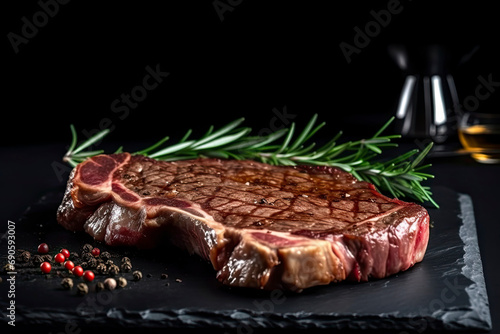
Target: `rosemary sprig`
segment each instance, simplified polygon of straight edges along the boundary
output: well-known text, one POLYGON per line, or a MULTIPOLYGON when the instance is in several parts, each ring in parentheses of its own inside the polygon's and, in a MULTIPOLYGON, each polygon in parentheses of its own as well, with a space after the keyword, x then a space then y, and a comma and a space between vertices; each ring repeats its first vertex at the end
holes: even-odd
MULTIPOLYGON (((215 131, 213 126, 199 139, 190 139, 193 130, 188 130, 179 142, 169 146, 163 145, 170 139, 166 136, 153 145, 135 153, 166 161, 212 157, 245 160, 254 160, 274 165, 298 165, 305 164, 337 167, 351 173, 358 179, 372 183, 381 191, 389 193, 395 198, 409 197, 419 201, 432 203, 436 207, 440 206, 433 200, 430 188, 420 183, 434 176, 421 171, 432 165, 420 165, 433 146, 431 142, 420 154, 417 148, 389 160, 378 159, 385 148, 398 146, 391 140, 400 138, 400 135, 382 135, 394 118, 389 119, 371 138, 337 144, 342 132, 337 133, 333 138, 322 146, 317 148, 315 143, 309 141, 319 130, 325 126, 324 122, 316 125, 318 115, 314 115, 298 135, 295 123, 291 124, 289 128, 279 130, 266 136, 249 136, 251 128, 239 126, 245 121, 241 117, 215 131)), ((78 146, 75 128, 71 124, 72 142, 63 160, 73 166, 92 156, 103 153, 102 151, 82 151, 100 140, 108 134, 108 130, 101 131, 78 146)))

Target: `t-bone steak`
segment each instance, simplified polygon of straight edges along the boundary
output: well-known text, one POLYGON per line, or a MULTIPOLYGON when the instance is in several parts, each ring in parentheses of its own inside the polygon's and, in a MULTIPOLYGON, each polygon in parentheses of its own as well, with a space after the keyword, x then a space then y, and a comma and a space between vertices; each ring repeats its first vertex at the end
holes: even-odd
POLYGON ((427 211, 419 205, 389 198, 377 192, 372 184, 356 180, 351 174, 336 168, 311 166, 275 166, 252 161, 202 159, 167 162, 127 153, 94 156, 76 166, 71 173, 63 200, 57 212, 58 222, 67 229, 74 231, 84 230, 96 239, 110 245, 126 245, 141 248, 154 246, 162 242, 170 242, 211 262, 221 283, 231 286, 272 289, 277 288, 298 291, 308 287, 346 280, 363 281, 385 277, 407 269, 423 259, 429 238, 429 216, 427 211))

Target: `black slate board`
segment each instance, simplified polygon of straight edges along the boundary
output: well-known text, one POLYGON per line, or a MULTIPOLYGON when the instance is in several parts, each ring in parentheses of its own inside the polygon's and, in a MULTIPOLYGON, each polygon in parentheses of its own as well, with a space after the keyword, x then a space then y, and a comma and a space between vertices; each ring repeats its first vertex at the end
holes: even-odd
MULTIPOLYGON (((95 242, 85 234, 68 232, 56 224, 55 213, 62 197, 62 190, 49 193, 31 206, 16 224, 16 248, 34 251, 42 240, 58 248, 64 247, 70 250, 80 250, 84 243, 91 243, 120 257, 131 257, 134 267, 145 275, 140 282, 130 281, 126 288, 96 293, 92 291, 84 297, 76 296, 75 289, 67 292, 60 287, 61 278, 53 274, 49 278, 39 273, 16 275, 15 317, 16 328, 59 329, 69 332, 84 328, 120 327, 134 330, 138 328, 194 330, 198 328, 222 329, 218 333, 248 334, 267 329, 330 329, 399 331, 406 330, 421 333, 426 330, 491 330, 491 322, 477 238, 471 197, 443 187, 434 187, 433 192, 442 209, 429 208, 432 224, 429 246, 424 261, 409 270, 385 279, 362 283, 341 283, 307 289, 300 294, 228 288, 218 283, 211 265, 198 258, 167 246, 155 251, 139 251, 127 248, 111 249, 95 242), (168 278, 161 278, 162 273, 168 274, 168 278)), ((6 326, 9 284, 5 284, 8 276, 2 274, 4 283, 0 285, 0 297, 1 323, 6 326)), ((7 253, 6 238, 0 240, 0 253, 4 264, 7 253)), ((131 279, 131 273, 123 273, 126 278, 131 279)), ((96 281, 103 280, 105 276, 97 276, 96 281)))

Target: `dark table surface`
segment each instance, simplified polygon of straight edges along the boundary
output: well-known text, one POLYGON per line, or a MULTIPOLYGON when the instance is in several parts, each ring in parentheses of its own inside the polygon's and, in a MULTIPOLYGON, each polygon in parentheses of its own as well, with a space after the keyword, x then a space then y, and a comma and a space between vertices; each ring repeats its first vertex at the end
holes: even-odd
MULTIPOLYGON (((500 333, 500 271, 498 267, 498 253, 500 249, 500 231, 497 210, 499 197, 496 191, 500 186, 500 165, 482 165, 475 162, 468 156, 444 157, 429 158, 428 162, 432 163, 431 171, 436 177, 427 184, 449 187, 457 192, 470 195, 473 202, 480 250, 482 258, 493 326, 491 333, 500 333)), ((0 173, 2 181, 1 203, 2 231, 9 220, 16 221, 29 206, 49 191, 60 188, 66 181, 68 174, 68 168, 59 163, 65 149, 65 144, 48 144, 28 146, 6 147, 1 147, 0 151, 2 158, 0 173)))

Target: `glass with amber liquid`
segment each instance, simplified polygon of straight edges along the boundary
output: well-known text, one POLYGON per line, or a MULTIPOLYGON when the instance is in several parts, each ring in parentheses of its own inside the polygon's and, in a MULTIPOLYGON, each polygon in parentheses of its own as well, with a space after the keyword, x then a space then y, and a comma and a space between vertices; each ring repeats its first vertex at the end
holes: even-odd
POLYGON ((463 114, 459 123, 458 132, 460 141, 464 148, 471 153, 471 156, 477 161, 481 163, 496 164, 500 163, 500 113, 492 114, 470 112, 463 114))

